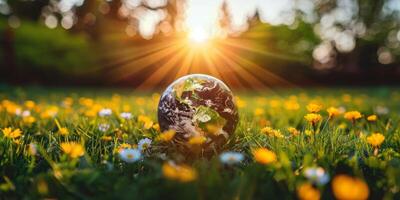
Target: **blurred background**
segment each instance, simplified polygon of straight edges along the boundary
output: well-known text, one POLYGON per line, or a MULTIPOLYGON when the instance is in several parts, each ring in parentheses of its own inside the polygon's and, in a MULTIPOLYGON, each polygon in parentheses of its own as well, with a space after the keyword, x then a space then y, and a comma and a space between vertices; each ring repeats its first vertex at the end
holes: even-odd
POLYGON ((0 0, 0 82, 4 84, 61 86, 113 86, 132 87, 140 89, 151 89, 163 87, 178 77, 193 73, 203 73, 215 76, 223 80, 232 87, 239 88, 292 87, 300 86, 365 85, 395 85, 400 83, 400 0, 219 0, 0 0))

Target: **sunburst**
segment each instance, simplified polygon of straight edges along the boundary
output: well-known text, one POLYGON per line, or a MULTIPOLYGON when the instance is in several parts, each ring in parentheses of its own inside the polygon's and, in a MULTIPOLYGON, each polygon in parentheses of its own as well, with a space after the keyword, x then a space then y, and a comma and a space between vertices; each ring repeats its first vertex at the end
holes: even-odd
POLYGON ((264 46, 258 44, 257 39, 240 37, 238 38, 220 38, 210 37, 206 32, 198 30, 194 32, 166 37, 159 37, 149 41, 138 39, 135 41, 126 41, 120 46, 128 46, 116 51, 107 53, 107 58, 103 68, 109 80, 113 82, 133 82, 138 89, 155 89, 159 87, 163 87, 179 77, 189 74, 198 73, 209 74, 222 80, 232 87, 240 88, 265 89, 272 85, 289 86, 294 86, 289 81, 282 78, 268 70, 268 66, 262 66, 258 64, 250 58, 246 56, 250 54, 291 61, 300 61, 295 57, 274 53, 265 50, 264 46))

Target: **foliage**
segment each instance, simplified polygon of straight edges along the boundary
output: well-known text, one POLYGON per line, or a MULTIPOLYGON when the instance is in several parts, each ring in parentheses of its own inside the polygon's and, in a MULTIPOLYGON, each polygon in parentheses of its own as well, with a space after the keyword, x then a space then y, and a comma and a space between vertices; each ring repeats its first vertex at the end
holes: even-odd
MULTIPOLYGON (((13 33, 13 45, 15 57, 14 59, 18 68, 22 70, 44 72, 48 73, 55 72, 62 73, 66 75, 76 75, 92 69, 95 65, 94 61, 95 53, 88 40, 84 35, 74 35, 60 28, 52 30, 41 24, 34 23, 29 21, 22 21, 21 26, 16 29, 10 29, 13 33)), ((6 23, 0 19, 0 32, 3 34, 7 27, 6 23)), ((2 40, 6 40, 8 38, 3 37, 2 40)), ((9 51, 8 49, 4 49, 5 51, 9 51)))

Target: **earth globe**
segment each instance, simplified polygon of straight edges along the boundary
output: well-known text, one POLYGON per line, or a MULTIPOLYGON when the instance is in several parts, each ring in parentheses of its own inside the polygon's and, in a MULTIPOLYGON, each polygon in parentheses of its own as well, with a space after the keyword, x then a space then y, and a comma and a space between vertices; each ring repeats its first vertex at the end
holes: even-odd
POLYGON ((176 133, 172 142, 179 148, 183 150, 193 149, 193 145, 188 144, 191 138, 201 138, 205 140, 200 145, 203 152, 214 152, 220 150, 221 147, 234 132, 238 121, 238 111, 231 90, 220 80, 212 76, 200 74, 194 74, 181 77, 168 86, 161 96, 158 106, 158 121, 162 131, 174 130, 176 133))

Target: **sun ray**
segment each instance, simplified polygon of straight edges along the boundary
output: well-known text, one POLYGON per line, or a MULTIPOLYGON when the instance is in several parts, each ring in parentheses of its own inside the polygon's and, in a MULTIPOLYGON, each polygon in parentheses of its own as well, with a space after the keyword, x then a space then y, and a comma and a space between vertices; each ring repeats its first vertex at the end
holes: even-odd
POLYGON ((159 84, 162 80, 166 80, 167 76, 165 75, 170 75, 173 71, 177 64, 182 58, 185 54, 186 52, 182 49, 181 49, 166 62, 153 72, 143 83, 139 85, 138 89, 146 89, 153 88, 159 84))
POLYGON ((236 60, 242 66, 245 68, 248 68, 248 71, 256 76, 261 79, 268 82, 272 85, 277 84, 277 85, 294 87, 293 86, 295 85, 271 72, 255 63, 249 60, 238 55, 232 51, 227 49, 223 49, 225 55, 226 54, 232 59, 236 60))
POLYGON ((143 69, 152 65, 158 62, 174 53, 180 48, 183 46, 181 45, 175 45, 177 46, 170 47, 144 57, 136 60, 130 63, 120 66, 116 69, 113 72, 113 77, 118 78, 115 80, 120 80, 128 77, 138 72, 143 69))
POLYGON ((255 88, 263 88, 266 86, 254 76, 237 63, 232 59, 228 57, 220 50, 216 49, 216 53, 227 63, 236 74, 248 83, 248 86, 255 88))

